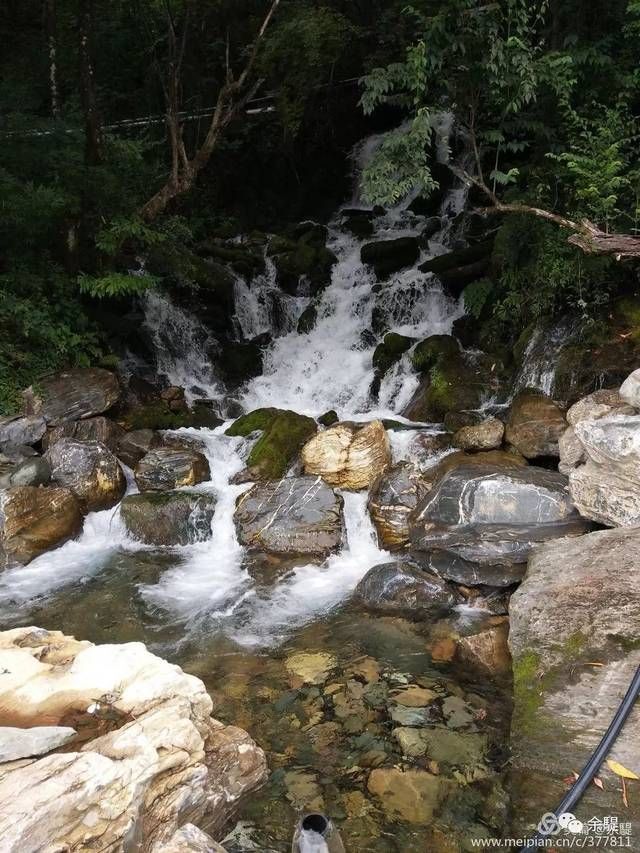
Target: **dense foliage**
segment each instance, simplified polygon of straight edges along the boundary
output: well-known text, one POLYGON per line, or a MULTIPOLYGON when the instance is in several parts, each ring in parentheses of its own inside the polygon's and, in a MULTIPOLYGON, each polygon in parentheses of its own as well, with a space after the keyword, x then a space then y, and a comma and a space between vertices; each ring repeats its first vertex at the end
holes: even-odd
MULTIPOLYGON (((119 346, 117 329, 106 330, 103 307, 114 300, 120 306, 157 280, 146 274, 131 275, 140 254, 161 242, 189 244, 216 234, 256 228, 272 230, 302 217, 326 217, 347 192, 350 146, 371 128, 401 125, 384 143, 365 178, 371 200, 392 203, 417 187, 429 192, 436 184, 430 168, 437 115, 453 111, 465 144, 478 155, 464 166, 503 198, 530 203, 632 234, 637 225, 640 184, 637 132, 640 32, 640 0, 497 0, 416 0, 408 8, 405 0, 280 0, 251 67, 252 48, 271 1, 258 0, 8 0, 0 7, 0 143, 0 410, 13 405, 17 388, 60 364, 97 362, 119 346), (196 157, 205 139, 218 93, 251 65, 250 102, 235 114, 203 168, 151 222, 139 212, 176 167, 163 117, 172 103, 179 116, 180 141, 189 157, 196 157)), ((550 225, 525 226, 516 218, 505 221, 496 252, 500 270, 468 290, 470 312, 512 327, 570 305, 587 313, 617 287, 609 263, 581 258, 550 225)))

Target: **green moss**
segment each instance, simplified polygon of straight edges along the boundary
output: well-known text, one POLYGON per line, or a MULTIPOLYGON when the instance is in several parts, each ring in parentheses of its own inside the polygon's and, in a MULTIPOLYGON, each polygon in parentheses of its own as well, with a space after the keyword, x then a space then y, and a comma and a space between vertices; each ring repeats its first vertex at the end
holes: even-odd
POLYGON ((248 460, 248 468, 255 469, 260 479, 278 479, 286 474, 296 456, 304 444, 317 430, 316 422, 312 419, 290 411, 284 411, 277 414, 262 436, 254 446, 248 460))
POLYGON ((523 733, 530 732, 535 728, 540 708, 543 702, 543 698, 541 694, 541 680, 539 676, 540 656, 531 650, 513 660, 514 721, 523 733))
POLYGON ((614 319, 624 327, 627 334, 630 339, 636 342, 640 342, 640 299, 632 297, 624 297, 616 302, 614 308, 614 319))
POLYGON ((124 425, 127 430, 149 429, 158 430, 198 426, 196 414, 192 411, 176 412, 171 411, 164 401, 142 405, 124 416, 124 425))
POLYGON ((439 363, 450 358, 454 358, 459 355, 460 348, 457 342, 452 336, 446 335, 432 335, 419 343, 412 352, 411 359, 414 369, 420 372, 428 372, 439 363))
POLYGON ((278 415, 280 410, 273 408, 260 408, 238 418, 226 431, 226 435, 245 437, 255 431, 268 429, 278 415))

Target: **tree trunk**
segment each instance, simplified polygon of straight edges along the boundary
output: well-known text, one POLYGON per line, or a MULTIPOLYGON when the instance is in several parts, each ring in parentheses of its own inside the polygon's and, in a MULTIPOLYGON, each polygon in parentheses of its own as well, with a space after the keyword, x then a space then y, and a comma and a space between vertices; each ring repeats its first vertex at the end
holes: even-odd
POLYGON ((95 88, 95 79, 92 54, 93 0, 79 0, 78 22, 79 28, 80 86, 81 102, 84 116, 85 128, 85 160, 88 165, 96 165, 103 161, 103 137, 101 120, 98 109, 95 88))
POLYGON ((57 63, 57 27, 56 4, 55 0, 44 0, 44 10, 48 57, 50 99, 52 116, 58 119, 60 110, 59 103, 58 74, 57 63))

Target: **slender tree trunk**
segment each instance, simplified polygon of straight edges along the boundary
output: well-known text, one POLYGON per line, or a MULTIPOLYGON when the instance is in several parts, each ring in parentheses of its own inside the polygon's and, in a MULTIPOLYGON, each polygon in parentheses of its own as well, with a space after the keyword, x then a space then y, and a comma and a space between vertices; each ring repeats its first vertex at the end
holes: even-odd
POLYGON ((93 0, 79 0, 78 22, 79 26, 80 89, 82 107, 84 115, 85 129, 85 158, 87 165, 96 165, 103 161, 103 137, 101 117, 98 110, 95 83, 92 48, 93 10, 93 0))
POLYGON ((44 0, 44 11, 48 56, 50 101, 52 116, 58 119, 60 110, 59 97, 57 59, 57 27, 56 0, 44 0))

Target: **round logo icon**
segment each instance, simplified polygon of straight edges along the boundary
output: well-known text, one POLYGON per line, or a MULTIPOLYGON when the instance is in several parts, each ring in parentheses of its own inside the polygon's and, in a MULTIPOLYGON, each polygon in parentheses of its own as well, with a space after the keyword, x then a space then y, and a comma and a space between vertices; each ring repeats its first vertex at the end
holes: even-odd
POLYGON ((563 813, 558 819, 558 823, 561 828, 573 834, 580 834, 583 829, 583 823, 572 814, 570 813, 563 813))
POLYGON ((554 813, 548 812, 543 815, 537 827, 539 833, 544 837, 555 835, 558 835, 561 830, 558 819, 554 813))

